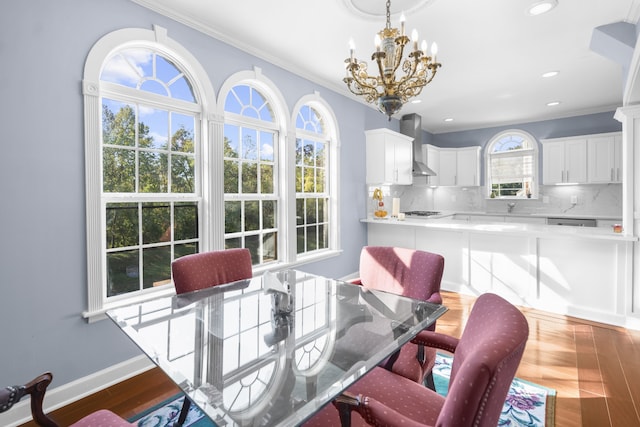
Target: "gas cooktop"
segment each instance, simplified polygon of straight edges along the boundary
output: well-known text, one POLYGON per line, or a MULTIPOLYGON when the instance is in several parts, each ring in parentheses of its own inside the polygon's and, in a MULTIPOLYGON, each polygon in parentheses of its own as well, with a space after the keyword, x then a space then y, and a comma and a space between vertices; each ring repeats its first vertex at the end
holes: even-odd
POLYGON ((438 211, 409 211, 404 213, 407 216, 430 216, 442 214, 438 211))

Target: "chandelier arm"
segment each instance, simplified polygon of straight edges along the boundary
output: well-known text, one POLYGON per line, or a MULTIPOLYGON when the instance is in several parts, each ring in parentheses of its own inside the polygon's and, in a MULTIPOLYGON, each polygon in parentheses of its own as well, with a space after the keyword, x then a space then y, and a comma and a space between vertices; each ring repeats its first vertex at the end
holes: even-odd
MULTIPOLYGON (((373 93, 378 94, 377 88, 378 84, 376 79, 372 77, 368 77, 363 79, 361 78, 358 72, 354 72, 353 68, 350 68, 351 73, 352 77, 359 87, 366 88, 373 93), (367 82, 367 78, 373 80, 375 79, 375 84, 369 83, 367 82)), ((366 67, 362 67, 365 69, 361 71, 366 74, 366 67)))
POLYGON ((414 78, 417 70, 418 70, 418 64, 416 61, 406 60, 405 64, 409 63, 409 68, 406 72, 404 67, 403 66, 403 71, 405 71, 405 75, 398 81, 397 85, 400 87, 404 86, 406 83, 414 78))

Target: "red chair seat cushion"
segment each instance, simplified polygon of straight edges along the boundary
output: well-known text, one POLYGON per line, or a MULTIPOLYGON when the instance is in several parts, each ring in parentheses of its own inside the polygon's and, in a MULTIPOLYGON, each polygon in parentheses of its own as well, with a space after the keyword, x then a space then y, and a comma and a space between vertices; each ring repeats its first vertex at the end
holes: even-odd
MULTIPOLYGON (((445 402, 445 398, 420 384, 379 367, 373 370, 347 389, 351 395, 363 395, 384 403, 388 407, 397 411, 423 425, 435 425, 437 419, 445 402)), ((314 427, 341 426, 338 412, 333 404, 328 404, 303 425, 307 427, 314 427)), ((351 427, 368 426, 361 416, 354 410, 351 414, 351 427)))
POLYGON ((129 423, 111 411, 102 409, 104 410, 99 410, 83 418, 69 427, 119 427, 123 426, 129 427, 137 425, 135 424, 129 423))

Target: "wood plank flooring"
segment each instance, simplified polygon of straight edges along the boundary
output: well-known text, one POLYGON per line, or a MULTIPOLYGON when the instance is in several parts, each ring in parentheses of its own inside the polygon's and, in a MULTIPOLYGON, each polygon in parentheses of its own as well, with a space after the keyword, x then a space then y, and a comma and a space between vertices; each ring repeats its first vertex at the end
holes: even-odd
MULTIPOLYGON (((517 376, 521 378, 557 390, 555 420, 557 427, 571 427, 575 426, 596 427, 610 426, 615 427, 640 426, 640 332, 553 314, 526 308, 521 308, 529 321, 530 336, 517 376)), ((85 415, 101 408, 108 408, 126 418, 130 417, 179 392, 177 387, 160 371, 156 368, 53 412, 51 416, 63 425, 68 425, 85 415)), ((443 292, 444 303, 450 310, 438 321, 437 330, 457 337, 461 334, 475 298, 450 292, 443 292)), ((25 426, 35 425, 28 422, 25 426)))

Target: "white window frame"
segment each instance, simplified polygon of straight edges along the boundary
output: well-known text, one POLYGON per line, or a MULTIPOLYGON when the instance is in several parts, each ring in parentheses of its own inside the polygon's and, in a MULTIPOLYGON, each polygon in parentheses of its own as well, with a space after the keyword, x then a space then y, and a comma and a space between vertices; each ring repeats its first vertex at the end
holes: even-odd
POLYGON ((149 48, 170 59, 184 71, 200 106, 199 119, 195 124, 194 134, 200 134, 200 142, 196 144, 196 167, 200 174, 196 179, 200 184, 201 202, 199 220, 200 251, 224 249, 224 190, 223 149, 225 114, 224 100, 229 90, 235 85, 248 83, 258 89, 272 104, 277 121, 279 151, 278 192, 280 203, 278 211, 278 223, 281 230, 278 234, 279 256, 277 263, 254 267, 254 274, 260 274, 267 269, 288 268, 337 256, 341 253, 339 246, 338 184, 340 144, 336 117, 329 105, 317 92, 301 97, 293 109, 293 115, 289 114, 284 97, 273 83, 263 75, 259 68, 234 74, 223 84, 217 96, 206 72, 196 58, 181 45, 168 37, 166 29, 155 25, 152 30, 133 28, 118 30, 106 35, 96 42, 87 56, 82 83, 84 101, 87 256, 87 310, 81 314, 90 322, 104 319, 106 311, 112 308, 174 293, 174 288, 166 286, 106 299, 106 286, 102 180, 101 113, 101 98, 111 83, 99 81, 102 67, 115 51, 133 47, 149 48), (301 105, 310 104, 322 114, 326 124, 330 149, 330 229, 328 249, 297 256, 295 226, 295 150, 296 130, 292 125, 301 105))
MULTIPOLYGON (((215 109, 215 93, 207 75, 200 63, 182 46, 168 37, 165 29, 156 25, 152 30, 129 28, 115 31, 104 36, 93 46, 87 58, 82 82, 84 101, 85 139, 85 152, 87 239, 87 275, 88 297, 87 310, 81 314, 90 322, 104 318, 105 311, 113 307, 175 292, 172 288, 164 287, 137 292, 133 295, 124 295, 106 299, 105 230, 102 185, 101 108, 103 96, 109 97, 109 88, 113 89, 113 84, 99 81, 102 68, 113 52, 133 47, 147 48, 155 51, 178 64, 190 82, 200 108, 199 114, 200 118, 195 124, 195 134, 200 136, 201 145, 196 143, 196 169, 201 171, 201 176, 195 177, 197 182, 207 183, 207 172, 205 159, 208 154, 208 148, 212 136, 209 127, 209 112, 215 109)), ((201 203, 199 232, 201 251, 211 247, 207 232, 210 228, 208 207, 206 203, 201 203)))
MULTIPOLYGON (((310 259, 327 254, 331 254, 338 250, 339 234, 338 208, 339 192, 338 180, 339 156, 339 142, 336 117, 330 107, 317 91, 312 94, 302 97, 296 104, 293 109, 292 121, 294 128, 292 163, 293 176, 291 182, 293 186, 294 198, 291 215, 293 229, 291 239, 293 247, 293 252, 298 260, 310 259), (298 136, 305 137, 305 132, 295 128, 296 119, 303 106, 308 106, 314 109, 322 117, 325 128, 323 138, 328 148, 326 169, 328 185, 325 192, 329 200, 329 210, 326 214, 329 222, 328 248, 297 254, 296 223, 296 210, 295 201, 297 197, 295 190, 295 143, 298 136)), ((318 134, 310 134, 310 139, 318 139, 318 134)))
MULTIPOLYGON (((254 265, 254 275, 269 269, 291 267, 340 255, 339 246, 338 199, 339 141, 337 129, 337 121, 333 112, 326 101, 317 92, 301 97, 294 107, 292 116, 288 113, 284 98, 275 84, 262 74, 262 69, 254 66, 253 70, 238 72, 228 78, 222 86, 218 94, 218 117, 221 121, 217 142, 213 148, 213 158, 223 159, 223 129, 224 121, 238 125, 238 116, 224 112, 225 97, 233 87, 244 84, 253 87, 259 91, 271 105, 275 119, 274 123, 278 133, 278 173, 278 229, 278 243, 279 247, 278 260, 264 265, 254 265), (325 250, 297 256, 295 221, 295 203, 296 199, 295 184, 295 142, 296 138, 295 119, 301 107, 306 104, 312 105, 325 117, 330 147, 330 205, 330 223, 329 248, 325 250)), ((216 209, 217 216, 222 219, 220 224, 214 226, 213 233, 215 244, 224 248, 224 206, 223 171, 220 167, 216 175, 219 180, 218 184, 214 183, 211 187, 219 189, 219 193, 211 200, 216 200, 212 209, 216 209)))
MULTIPOLYGON (((531 145, 531 149, 522 151, 523 156, 531 153, 533 162, 532 167, 532 172, 531 199, 537 199, 539 192, 539 145, 535 137, 526 131, 519 129, 510 129, 498 133, 492 137, 486 145, 485 152, 485 197, 490 198, 492 191, 492 186, 491 161, 493 148, 502 138, 508 135, 518 135, 529 141, 531 145)), ((502 196, 498 199, 508 199, 523 200, 527 198, 517 196, 502 196)))

